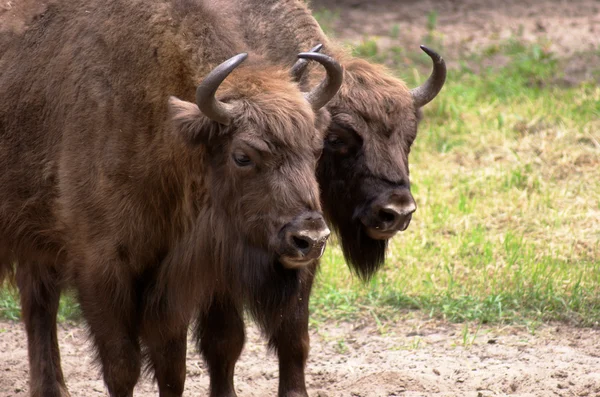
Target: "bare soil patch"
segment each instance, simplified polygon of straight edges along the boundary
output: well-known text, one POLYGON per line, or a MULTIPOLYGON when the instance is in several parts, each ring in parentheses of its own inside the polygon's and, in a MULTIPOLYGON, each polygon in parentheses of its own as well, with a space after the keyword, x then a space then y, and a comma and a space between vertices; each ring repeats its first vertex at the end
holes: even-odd
MULTIPOLYGON (((311 329, 311 353, 307 368, 309 395, 317 397, 351 396, 356 397, 407 396, 481 397, 496 396, 600 396, 600 330, 571 328, 563 325, 545 325, 532 333, 521 327, 483 327, 476 331, 473 327, 465 339, 464 325, 419 318, 410 318, 379 330, 369 321, 320 325, 311 329)), ((107 396, 98 368, 94 366, 85 328, 64 324, 60 329, 59 338, 67 384, 73 397, 107 396)), ((236 369, 236 385, 239 396, 276 396, 278 372, 276 358, 267 352, 264 341, 254 327, 248 330, 248 342, 236 369)), ((1 322, 0 327, 0 397, 19 397, 27 395, 28 368, 25 332, 21 323, 1 322)), ((207 371, 191 343, 188 349, 186 395, 208 395, 207 371)), ((144 379, 138 385, 135 396, 157 396, 158 392, 150 380, 144 379)))
POLYGON ((427 20, 430 13, 437 12, 437 20, 434 29, 442 40, 445 49, 451 53, 458 51, 476 51, 515 36, 530 42, 546 41, 552 51, 564 56, 569 56, 579 52, 600 50, 600 2, 596 0, 579 0, 575 1, 553 0, 396 0, 311 0, 311 7, 315 10, 326 9, 337 10, 339 17, 334 19, 333 26, 338 36, 345 39, 358 41, 367 36, 378 36, 384 45, 392 40, 405 46, 417 46, 428 33, 427 20))
MULTIPOLYGON (((365 39, 375 40, 380 51, 393 47, 400 47, 413 52, 418 50, 418 45, 431 41, 431 46, 442 53, 450 67, 457 67, 469 54, 477 54, 513 39, 525 44, 536 44, 559 57, 564 75, 554 82, 561 86, 571 86, 583 81, 600 81, 600 1, 593 0, 566 1, 562 0, 373 0, 311 0, 311 8, 317 12, 330 9, 335 17, 325 17, 327 26, 333 29, 335 37, 354 43, 359 43, 365 39), (428 26, 428 19, 431 14, 436 14, 434 26, 428 26)), ((500 52, 488 54, 483 66, 504 66, 510 58, 500 52)))

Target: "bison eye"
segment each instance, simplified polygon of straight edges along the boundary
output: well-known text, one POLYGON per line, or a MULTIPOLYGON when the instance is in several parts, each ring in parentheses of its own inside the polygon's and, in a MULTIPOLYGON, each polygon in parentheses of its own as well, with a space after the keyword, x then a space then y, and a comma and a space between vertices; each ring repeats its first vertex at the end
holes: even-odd
POLYGON ((333 149, 340 149, 345 146, 345 141, 338 135, 334 133, 330 133, 326 138, 326 142, 327 146, 333 149))
POLYGON ((234 161, 238 167, 247 167, 252 165, 253 163, 249 156, 242 152, 234 152, 232 156, 234 161))
POLYGON ((333 123, 328 132, 325 138, 324 143, 325 148, 331 152, 344 156, 352 153, 362 146, 362 140, 355 130, 350 126, 333 123))

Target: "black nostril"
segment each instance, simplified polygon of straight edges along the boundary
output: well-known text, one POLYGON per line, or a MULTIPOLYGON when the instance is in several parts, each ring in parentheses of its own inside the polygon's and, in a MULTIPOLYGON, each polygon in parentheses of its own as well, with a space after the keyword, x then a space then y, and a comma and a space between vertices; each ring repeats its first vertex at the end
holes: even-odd
POLYGON ((292 239, 295 246, 302 251, 308 250, 307 249, 311 246, 310 241, 301 237, 293 236, 292 239))
POLYGON ((390 223, 395 221, 397 215, 398 215, 395 211, 387 209, 380 209, 378 213, 378 215, 381 221, 386 223, 390 223))

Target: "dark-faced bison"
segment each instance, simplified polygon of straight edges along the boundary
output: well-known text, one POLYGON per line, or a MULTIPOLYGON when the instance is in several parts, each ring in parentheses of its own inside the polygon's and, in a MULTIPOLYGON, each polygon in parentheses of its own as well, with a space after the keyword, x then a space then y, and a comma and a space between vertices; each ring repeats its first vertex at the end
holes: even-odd
POLYGON ((234 365, 243 336, 238 331, 243 306, 249 308, 268 335, 280 358, 281 395, 291 396, 303 386, 302 369, 307 349, 304 292, 309 286, 329 232, 322 217, 315 171, 329 117, 322 108, 339 90, 342 74, 339 65, 326 55, 304 54, 324 65, 328 76, 313 90, 304 95, 290 77, 289 68, 271 66, 252 53, 244 63, 243 43, 230 21, 194 0, 74 0, 50 2, 43 12, 34 15, 18 30, 2 31, 0 49, 0 283, 15 271, 30 348, 30 396, 68 396, 61 368, 56 330, 56 313, 62 288, 75 287, 111 397, 131 396, 144 362, 153 371, 162 397, 182 395, 185 375, 186 331, 194 310, 200 311, 201 348, 210 370, 213 396, 230 396, 234 365))

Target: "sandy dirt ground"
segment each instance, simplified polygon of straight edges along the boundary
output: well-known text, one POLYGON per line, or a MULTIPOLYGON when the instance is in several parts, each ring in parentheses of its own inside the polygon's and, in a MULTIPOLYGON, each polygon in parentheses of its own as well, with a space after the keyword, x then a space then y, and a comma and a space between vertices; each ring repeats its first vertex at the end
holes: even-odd
MULTIPOLYGON (((372 318, 355 323, 326 324, 311 328, 312 347, 307 369, 307 380, 310 397, 454 396, 477 397, 500 396, 600 396, 600 330, 571 328, 562 324, 542 326, 533 333, 520 327, 483 327, 475 334, 473 328, 465 338, 463 325, 412 317, 378 330, 372 318)), ((315 10, 325 6, 339 9, 339 18, 332 22, 339 38, 358 41, 367 35, 376 35, 381 46, 392 45, 418 46, 426 33, 427 13, 435 10, 438 14, 437 30, 443 43, 445 57, 452 65, 452 59, 461 52, 476 51, 516 35, 529 42, 545 41, 551 50, 570 61, 567 72, 585 78, 593 66, 600 64, 600 1, 588 0, 569 1, 413 0, 362 1, 350 0, 313 0, 315 10), (395 25, 398 31, 397 37, 391 34, 395 25)), ((59 335, 66 379, 73 397, 107 396, 99 371, 93 364, 84 328, 62 324, 59 335)), ((236 385, 239 396, 275 396, 277 389, 277 361, 267 351, 255 328, 249 328, 248 342, 236 371, 236 385)), ((0 397, 19 397, 27 395, 28 366, 25 334, 21 323, 0 322, 0 397)), ((206 371, 194 348, 190 345, 187 364, 186 396, 206 396, 208 384, 206 371)), ((147 378, 138 385, 135 396, 155 396, 159 394, 147 378)), ((9 12, 12 2, 2 1, 0 11, 9 12)))
MULTIPOLYGON (((380 51, 392 47, 399 47, 416 51, 428 35, 428 15, 437 15, 433 30, 433 48, 441 52, 450 67, 457 67, 467 54, 477 53, 512 39, 527 43, 535 43, 561 57, 565 75, 557 79, 556 83, 562 86, 568 86, 595 79, 600 83, 597 71, 600 64, 600 0, 501 0, 310 0, 312 9, 322 14, 324 22, 333 29, 335 37, 358 44, 365 39, 375 40, 380 51), (328 14, 321 10, 334 10, 328 14)), ((487 56, 483 66, 500 66, 505 64, 509 58, 501 53, 487 56)))
MULTIPOLYGON (((465 338, 464 325, 412 317, 378 330, 370 319, 355 323, 332 323, 313 327, 311 334, 311 353, 307 368, 307 382, 310 397, 351 397, 424 396, 465 397, 515 396, 529 397, 572 396, 600 396, 600 329, 576 329, 561 325, 546 325, 534 331, 516 327, 472 327, 465 338)), ((59 337, 67 383, 73 397, 107 396, 99 371, 93 364, 85 330, 81 327, 62 325, 59 337)), ((250 327, 248 342, 236 369, 236 386, 238 395, 252 397, 275 396, 277 391, 277 361, 267 350, 256 329, 250 327)), ((0 327, 0 397, 26 397, 28 369, 25 334, 21 323, 1 322, 0 327)), ((191 343, 188 350, 186 396, 208 396, 208 377, 204 366, 191 343)), ((135 396, 158 396, 157 390, 147 378, 138 384, 135 396)))

